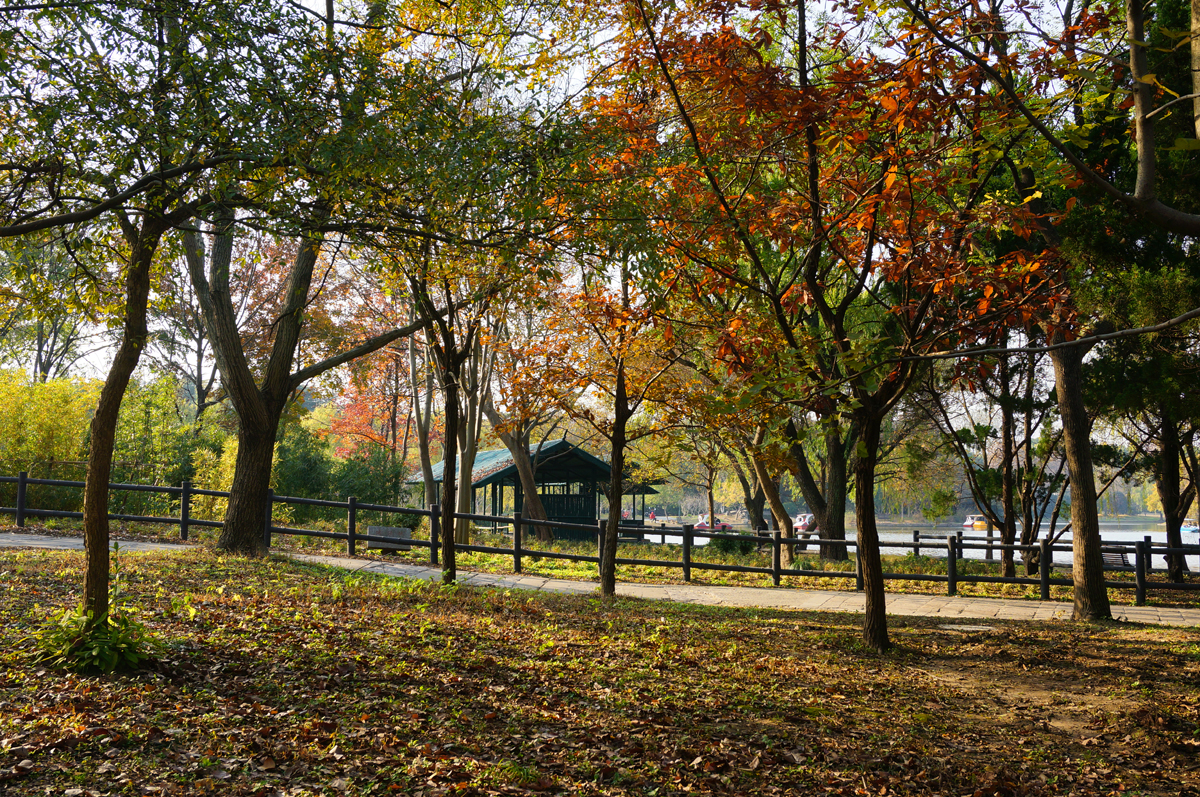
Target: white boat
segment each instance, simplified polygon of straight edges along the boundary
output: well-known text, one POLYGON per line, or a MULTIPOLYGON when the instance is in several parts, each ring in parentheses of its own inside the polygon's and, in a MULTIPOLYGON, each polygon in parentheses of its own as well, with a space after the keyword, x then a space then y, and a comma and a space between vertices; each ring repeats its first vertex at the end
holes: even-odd
POLYGON ((1200 533, 1200 525, 1198 525, 1196 519, 1192 518, 1183 520, 1180 529, 1181 533, 1200 533))

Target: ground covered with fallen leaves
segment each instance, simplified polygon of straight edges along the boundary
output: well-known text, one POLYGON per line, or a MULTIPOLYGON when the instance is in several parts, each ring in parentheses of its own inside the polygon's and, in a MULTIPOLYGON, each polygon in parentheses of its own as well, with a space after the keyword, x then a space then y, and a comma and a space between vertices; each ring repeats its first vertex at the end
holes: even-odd
POLYGON ((131 675, 81 677, 38 665, 30 635, 52 612, 79 600, 82 553, 0 549, 0 793, 28 795, 179 794, 264 795, 670 795, 703 794, 971 795, 1200 794, 1200 638, 1191 631, 1121 624, 1015 623, 943 627, 944 619, 891 618, 895 651, 880 657, 859 645, 858 616, 718 608, 438 586, 345 573, 283 559, 249 561, 197 550, 171 554, 120 554, 122 589, 163 645, 151 670, 131 675))

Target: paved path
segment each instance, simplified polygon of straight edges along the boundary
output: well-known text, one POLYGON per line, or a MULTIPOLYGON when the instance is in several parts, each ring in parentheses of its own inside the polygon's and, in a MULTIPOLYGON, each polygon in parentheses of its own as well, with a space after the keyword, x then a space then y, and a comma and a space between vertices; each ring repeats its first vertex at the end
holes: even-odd
MULTIPOLYGON (((618 583, 618 594, 622 596, 719 606, 862 613, 865 599, 862 592, 713 586, 690 584, 652 584, 618 583)), ((1005 620, 1036 620, 1069 619, 1072 609, 1070 604, 1059 602, 892 593, 887 596, 888 613, 892 615, 1005 620)), ((459 583, 505 589, 521 589, 577 594, 595 594, 596 583, 522 575, 507 575, 464 571, 459 570, 459 583)), ((441 578, 441 571, 432 567, 343 557, 293 554, 296 559, 354 571, 435 581, 441 578)), ((1200 626, 1200 609, 1113 605, 1115 619, 1131 622, 1177 626, 1200 626)), ((0 532, 0 547, 29 547, 74 550, 83 549, 83 539, 0 532)), ((121 549, 131 551, 164 550, 185 550, 193 546, 120 541, 121 549)))

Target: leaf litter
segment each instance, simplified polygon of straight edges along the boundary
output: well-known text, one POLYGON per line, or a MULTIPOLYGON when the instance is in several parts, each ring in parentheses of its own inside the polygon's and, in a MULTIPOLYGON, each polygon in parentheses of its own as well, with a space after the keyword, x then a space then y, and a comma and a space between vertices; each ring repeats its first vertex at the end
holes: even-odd
POLYGON ((1200 641, 1192 631, 1117 624, 995 623, 989 631, 939 628, 945 618, 892 618, 893 652, 881 657, 862 648, 855 615, 732 609, 453 587, 359 575, 280 559, 248 562, 199 549, 179 554, 125 555, 126 588, 163 645, 152 669, 126 676, 86 677, 56 672, 34 663, 28 635, 50 613, 79 599, 83 557, 75 552, 0 551, 0 793, 72 795, 519 795, 979 795, 1200 794, 1200 641))

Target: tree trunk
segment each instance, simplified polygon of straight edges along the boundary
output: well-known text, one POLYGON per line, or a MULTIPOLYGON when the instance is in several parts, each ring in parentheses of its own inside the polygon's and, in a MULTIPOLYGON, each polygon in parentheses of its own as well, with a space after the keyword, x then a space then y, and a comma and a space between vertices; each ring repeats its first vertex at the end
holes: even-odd
MULTIPOLYGON (((1182 522, 1187 511, 1181 500, 1180 479, 1180 457, 1182 452, 1176 424, 1170 408, 1165 403, 1159 405, 1159 454, 1155 469, 1155 481, 1165 520, 1167 543, 1170 548, 1180 548, 1183 544, 1181 532, 1182 522)), ((1168 578, 1175 583, 1182 583, 1187 566, 1183 555, 1173 554, 1167 556, 1168 578)))
POLYGON ((280 414, 274 417, 275 424, 269 428, 260 428, 240 423, 238 431, 238 447, 233 478, 223 527, 218 542, 219 549, 250 557, 262 556, 266 551, 264 534, 276 437, 280 414))
POLYGON ((1196 95, 1193 100, 1194 132, 1196 137, 1200 139, 1200 0, 1191 0, 1191 51, 1192 93, 1196 95))
MULTIPOLYGON (((775 482, 767 471, 766 467, 759 456, 752 454, 751 461, 758 481, 763 490, 774 519, 776 528, 780 529, 782 537, 790 539, 793 535, 793 526, 792 519, 783 505, 775 482)), ((781 567, 790 568, 794 565, 794 551, 792 545, 781 545, 781 567)))
POLYGON ((442 480, 441 515, 441 547, 443 583, 448 584, 454 583, 456 579, 456 552, 453 520, 456 501, 457 446, 453 442, 457 437, 459 420, 458 411, 458 385, 457 374, 445 373, 443 377, 443 384, 445 411, 445 438, 448 442, 444 447, 442 480))
MULTIPOLYGON (((1015 544, 1016 534, 1015 483, 1015 422, 1012 396, 1009 384, 1010 372, 1008 366, 1008 359, 1005 355, 1000 362, 1002 433, 1002 473, 1001 498, 1004 515, 1000 531, 1002 545, 1009 546, 1015 544)), ((1015 568, 1014 551, 1009 548, 1003 548, 1001 552, 1002 576, 1011 578, 1016 576, 1015 568)))
MULTIPOLYGON (((840 426, 833 424, 825 431, 826 453, 826 465, 824 470, 825 510, 823 516, 817 517, 820 538, 824 540, 845 541, 846 534, 847 462, 845 444, 840 426)), ((844 561, 848 559, 848 548, 844 545, 821 545, 821 558, 836 561, 844 561)))
POLYGON ((728 447, 722 443, 721 447, 729 459, 742 490, 743 496, 743 504, 747 511, 748 522, 752 531, 756 532, 766 528, 767 524, 763 514, 766 500, 765 495, 751 466, 748 473, 742 462, 749 462, 749 457, 744 447, 736 454, 728 447))
POLYGON ((418 372, 414 338, 409 339, 409 351, 410 377, 412 387, 412 403, 415 415, 418 440, 418 449, 424 489, 424 508, 437 503, 437 489, 432 470, 431 435, 433 404, 433 393, 432 376, 428 369, 428 363, 422 372, 418 372), (424 381, 424 396, 419 388, 424 381), (422 401, 424 401, 424 411, 422 411, 422 401))
POLYGON ((1090 427, 1082 396, 1082 362, 1087 347, 1078 346, 1051 350, 1050 355, 1053 363, 1071 490, 1071 518, 1073 539, 1074 619, 1081 620, 1111 619, 1111 610, 1105 585, 1100 544, 1093 465, 1090 452, 1090 427))
POLYGON ((886 614, 886 600, 874 501, 874 477, 880 437, 881 418, 867 416, 860 419, 857 453, 854 459, 855 493, 858 555, 865 590, 865 610, 863 632, 864 642, 877 652, 884 652, 890 648, 886 614))
POLYGON ((110 564, 109 556, 108 487, 110 481, 115 435, 121 402, 146 343, 148 298, 150 289, 150 269, 164 226, 143 224, 140 234, 127 222, 123 225, 131 250, 125 284, 126 298, 121 342, 108 372, 91 424, 83 503, 83 519, 86 554, 86 566, 82 607, 90 616, 89 625, 101 623, 108 615, 110 564))
MULTIPOLYGON (((530 445, 529 438, 532 426, 522 423, 517 434, 503 430, 505 423, 503 418, 496 410, 489 396, 485 396, 483 409, 494 431, 510 453, 517 471, 524 500, 522 508, 522 517, 538 520, 548 519, 538 491, 535 471, 530 453, 530 445)), ((548 526, 540 524, 533 526, 538 540, 544 542, 554 541, 553 530, 548 526)))
POLYGON ((220 212, 214 226, 214 244, 206 275, 204 244, 195 233, 185 233, 184 241, 189 270, 218 368, 239 422, 239 448, 229 502, 217 548, 250 556, 262 555, 265 551, 263 531, 275 439, 281 416, 292 394, 291 368, 303 327, 311 279, 322 242, 320 236, 303 238, 294 259, 285 290, 285 302, 275 323, 271 353, 258 386, 246 358, 230 291, 230 275, 233 253, 234 215, 226 210, 220 212))
MULTIPOLYGON (((466 413, 459 417, 457 438, 459 445, 457 476, 457 512, 464 514, 473 514, 475 510, 474 503, 473 470, 478 448, 478 437, 474 434, 473 409, 469 400, 466 413)), ((469 544, 473 521, 467 518, 457 518, 453 528, 454 539, 460 544, 469 544)))
MULTIPOLYGON (((813 476, 808 458, 799 439, 799 433, 793 421, 789 421, 787 429, 789 437, 789 453, 795 464, 795 470, 802 495, 818 526, 818 535, 821 540, 845 541, 845 515, 847 472, 845 450, 840 427, 835 421, 829 421, 824 431, 826 455, 820 482, 813 476)), ((843 545, 821 544, 821 559, 840 561, 848 559, 847 547, 843 545)))
POLYGON ((609 514, 604 541, 600 571, 601 593, 603 598, 610 599, 615 596, 615 563, 623 498, 623 475, 625 462, 626 428, 631 414, 627 392, 625 363, 623 358, 618 358, 616 369, 613 424, 610 438, 611 448, 611 468, 609 490, 609 514))

